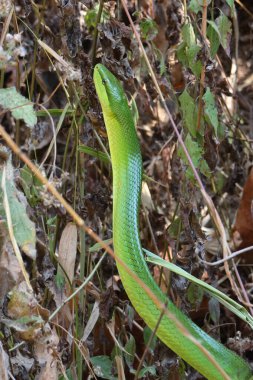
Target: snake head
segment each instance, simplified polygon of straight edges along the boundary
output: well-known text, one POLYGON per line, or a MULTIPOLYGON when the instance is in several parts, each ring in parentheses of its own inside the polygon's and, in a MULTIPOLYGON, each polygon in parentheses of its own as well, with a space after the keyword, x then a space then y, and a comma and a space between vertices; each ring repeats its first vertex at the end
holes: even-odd
POLYGON ((118 79, 102 64, 97 64, 94 69, 94 81, 96 89, 102 108, 103 112, 120 114, 121 108, 123 111, 129 108, 127 99, 122 86, 118 79))

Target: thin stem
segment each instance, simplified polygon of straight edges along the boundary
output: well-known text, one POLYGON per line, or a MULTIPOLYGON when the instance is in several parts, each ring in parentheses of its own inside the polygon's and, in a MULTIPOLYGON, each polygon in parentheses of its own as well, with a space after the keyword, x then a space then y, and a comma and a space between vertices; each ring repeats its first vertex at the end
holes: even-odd
POLYGON ((98 25, 100 22, 103 9, 104 4, 104 0, 100 0, 99 8, 96 21, 96 25, 95 29, 93 42, 91 52, 91 57, 93 67, 95 65, 96 53, 97 46, 98 34, 98 25))
MULTIPOLYGON (((201 72, 200 83, 199 98, 198 103, 198 107, 197 126, 197 130, 200 130, 201 124, 201 119, 203 107, 203 103, 202 100, 204 91, 205 75, 205 65, 203 64, 201 72)), ((207 5, 206 0, 203 1, 202 16, 202 25, 201 29, 203 40, 204 41, 206 40, 206 36, 207 18, 207 5)))
POLYGON ((158 320, 156 324, 155 328, 150 336, 146 346, 143 354, 138 365, 135 375, 134 380, 138 380, 138 376, 144 362, 146 356, 148 352, 150 346, 155 336, 162 319, 164 315, 165 311, 167 307, 167 304, 165 304, 164 307, 164 309, 162 310, 158 320))

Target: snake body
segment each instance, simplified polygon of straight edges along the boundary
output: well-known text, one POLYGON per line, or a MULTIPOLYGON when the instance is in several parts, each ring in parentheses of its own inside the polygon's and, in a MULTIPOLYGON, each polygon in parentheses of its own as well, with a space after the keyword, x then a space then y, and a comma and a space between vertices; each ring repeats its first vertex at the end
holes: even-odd
MULTIPOLYGON (((112 73, 102 64, 97 64, 94 70, 94 82, 103 113, 104 120, 108 136, 112 162, 113 176, 113 238, 115 254, 122 259, 125 263, 151 290, 162 303, 167 302, 169 311, 187 330, 213 357, 230 378, 236 380, 249 380, 252 374, 248 364, 237 355, 212 338, 189 319, 165 296, 155 282, 144 259, 139 234, 139 218, 140 198, 142 179, 142 160, 140 147, 131 112, 122 85, 112 73)), ((162 318, 156 334, 165 344, 208 379, 217 380, 224 378, 219 370, 206 356, 201 349, 182 333, 173 320, 165 314, 162 318)), ((149 327, 154 331, 161 312, 140 285, 136 283, 121 265, 117 263, 118 270, 124 287, 135 309, 149 327)))

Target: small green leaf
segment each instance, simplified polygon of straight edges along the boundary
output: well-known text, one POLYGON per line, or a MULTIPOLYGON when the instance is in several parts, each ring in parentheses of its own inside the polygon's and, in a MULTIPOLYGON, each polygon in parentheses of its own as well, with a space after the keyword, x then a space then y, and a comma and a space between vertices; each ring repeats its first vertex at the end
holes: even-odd
POLYGON ((207 34, 210 41, 211 47, 211 55, 213 58, 217 51, 220 43, 226 52, 228 56, 229 54, 230 56, 230 43, 232 30, 231 29, 231 23, 229 19, 222 13, 215 21, 209 20, 207 21, 209 25, 209 27, 207 30, 207 34))
MULTIPOLYGON (((201 173, 208 177, 210 176, 210 170, 206 162, 203 157, 203 148, 198 145, 197 141, 194 141, 191 137, 189 133, 186 137, 185 142, 186 147, 191 157, 193 163, 195 167, 196 168, 201 171, 201 173)), ((187 177, 191 180, 193 181, 194 180, 194 176, 192 170, 189 166, 189 164, 184 152, 181 147, 178 151, 179 158, 180 156, 187 167, 186 172, 187 177)))
POLYGON ((145 374, 149 373, 154 376, 156 375, 156 370, 155 366, 149 366, 147 367, 143 367, 140 371, 138 375, 138 379, 142 379, 145 375, 145 374))
POLYGON ((129 333, 129 338, 124 348, 127 353, 124 352, 124 356, 127 364, 129 368, 133 368, 133 363, 135 358, 136 348, 136 343, 134 337, 130 334, 129 333))
MULTIPOLYGON (((102 244, 100 243, 95 243, 91 248, 90 246, 89 252, 92 253, 97 252, 101 249, 103 249, 102 244)), ((113 240, 112 242, 112 238, 104 240, 103 241, 104 243, 108 245, 112 244, 113 240)))
POLYGON ((154 39, 158 32, 158 28, 156 23, 153 19, 149 18, 144 18, 146 19, 141 20, 139 26, 140 26, 141 36, 144 40, 146 40, 150 41, 154 39))
POLYGON ((220 319, 220 305, 217 299, 216 299, 212 297, 209 301, 208 303, 209 313, 210 311, 210 316, 212 320, 215 324, 218 324, 220 319))
POLYGON ((201 72, 202 66, 202 65, 201 61, 197 59, 197 56, 201 48, 197 43, 193 27, 190 23, 185 23, 182 29, 182 31, 183 43, 179 45, 177 52, 177 56, 184 66, 186 66, 190 68, 196 77, 199 77, 201 72))
MULTIPOLYGON (((11 219, 15 238, 19 246, 29 257, 34 258, 36 257, 36 251, 35 247, 36 239, 35 225, 29 218, 26 212, 26 207, 25 203, 24 194, 19 191, 16 187, 14 179, 14 170, 11 161, 11 156, 6 163, 6 187, 7 199, 9 206, 11 219)), ((4 205, 3 202, 3 192, 1 187, 0 189, 0 213, 2 217, 6 218, 4 205)), ((2 183, 3 169, 1 167, 0 174, 0 186, 2 183)))
POLYGON ((88 10, 84 18, 85 20, 86 26, 88 29, 93 28, 95 28, 97 24, 97 18, 98 8, 96 7, 92 7, 92 8, 88 10))
POLYGON ((178 60, 182 63, 183 66, 187 66, 188 64, 188 62, 186 54, 186 44, 187 43, 183 42, 178 46, 177 51, 177 56, 178 60))
POLYGON ((218 29, 215 23, 213 22, 214 23, 209 25, 207 29, 207 36, 210 42, 210 54, 211 58, 214 58, 217 52, 220 45, 220 38, 219 31, 217 32, 218 29), (214 24, 216 28, 213 27, 213 25, 214 24))
POLYGON ((30 101, 17 92, 15 87, 9 87, 11 88, 0 89, 0 105, 5 109, 9 109, 15 119, 23 119, 28 127, 32 128, 37 122, 36 114, 30 101))
POLYGON ((216 23, 214 22, 216 21, 208 20, 207 21, 207 22, 212 28, 216 33, 218 36, 220 41, 221 37, 220 32, 218 27, 216 23))
POLYGON ((197 14, 198 12, 202 11, 203 6, 208 6, 210 4, 211 0, 203 1, 205 0, 191 0, 189 5, 188 8, 191 11, 197 14))
POLYGON ((226 0, 227 4, 232 8, 234 7, 234 0, 226 0))
POLYGON ((205 104, 204 108, 205 116, 207 116, 210 122, 214 129, 216 137, 217 137, 218 133, 218 123, 219 125, 218 116, 218 112, 215 103, 215 99, 212 93, 211 92, 209 87, 208 87, 204 96, 203 97, 204 102, 205 104))
POLYGON ((197 129, 196 131, 197 119, 197 111, 196 102, 189 94, 186 89, 185 89, 183 93, 180 95, 179 99, 181 107, 183 114, 183 120, 185 125, 187 129, 193 137, 196 137, 197 129))
POLYGON ((221 38, 220 40, 221 44, 228 55, 230 54, 230 45, 231 35, 232 31, 231 24, 230 20, 222 13, 215 21, 218 27, 220 34, 221 38))
POLYGON ((195 35, 194 30, 191 23, 185 23, 182 28, 182 34, 183 40, 186 44, 189 48, 190 47, 196 44, 196 39, 195 35))
POLYGON ((43 187, 41 183, 28 167, 26 164, 24 167, 20 169, 20 173, 21 185, 28 201, 31 206, 35 206, 37 204, 41 197, 39 192, 43 187))
POLYGON ((112 371, 113 363, 111 359, 107 356, 103 355, 99 356, 95 356, 91 358, 90 359, 91 362, 93 366, 93 369, 96 375, 101 378, 104 379, 113 380, 117 380, 117 378, 112 375, 112 371))
POLYGON ((202 64, 200 60, 195 61, 197 62, 192 62, 191 64, 191 61, 189 66, 193 73, 197 78, 200 78, 202 68, 202 64))
POLYGON ((175 217, 175 218, 170 225, 168 229, 168 232, 171 239, 178 239, 180 231, 181 231, 182 227, 182 223, 181 218, 177 217, 175 217))
POLYGON ((217 171, 217 173, 215 175, 214 179, 215 183, 216 193, 218 194, 222 193, 223 188, 225 184, 225 178, 223 174, 219 171, 217 171))
POLYGON ((191 305, 195 307, 195 308, 198 307, 201 302, 203 298, 204 292, 203 288, 202 288, 198 286, 193 283, 191 283, 188 288, 187 291, 187 298, 191 305))
POLYGON ((62 272, 63 271, 58 270, 56 275, 55 278, 56 286, 58 290, 62 290, 63 289, 66 282, 65 278, 62 272))
POLYGON ((189 11, 191 11, 195 13, 196 14, 202 10, 201 2, 198 0, 191 0, 188 7, 189 11))

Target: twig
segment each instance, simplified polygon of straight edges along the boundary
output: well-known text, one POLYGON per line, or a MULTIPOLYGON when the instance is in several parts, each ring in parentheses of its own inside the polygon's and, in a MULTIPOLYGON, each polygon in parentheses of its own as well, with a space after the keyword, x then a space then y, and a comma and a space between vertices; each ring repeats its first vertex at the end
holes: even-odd
POLYGON ((100 0, 98 13, 97 15, 95 31, 93 39, 92 49, 91 50, 91 54, 92 66, 96 65, 95 64, 96 54, 97 47, 98 33, 98 25, 100 22, 101 17, 103 9, 104 4, 104 0, 100 0))
MULTIPOLYGON (((203 103, 202 101, 204 89, 205 79, 205 64, 203 64, 202 67, 201 71, 200 84, 199 95, 198 106, 197 125, 197 130, 200 130, 201 124, 202 111, 203 107, 203 103)), ((202 24, 201 31, 204 42, 206 40, 206 36, 207 16, 207 4, 206 0, 203 1, 202 12, 202 24)))
POLYGON ((162 310, 156 325, 154 330, 153 330, 151 335, 150 336, 144 351, 137 368, 135 375, 134 380, 138 380, 138 376, 141 369, 146 356, 148 352, 150 346, 156 334, 158 328, 164 315, 167 306, 165 303, 164 308, 163 310, 162 310))
POLYGON ((225 258, 218 260, 214 262, 210 262, 200 259, 201 262, 209 266, 214 266, 219 265, 238 256, 251 250, 253 250, 253 246, 250 246, 245 248, 232 253, 231 255, 225 258))

